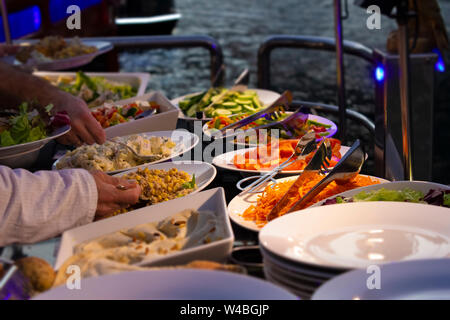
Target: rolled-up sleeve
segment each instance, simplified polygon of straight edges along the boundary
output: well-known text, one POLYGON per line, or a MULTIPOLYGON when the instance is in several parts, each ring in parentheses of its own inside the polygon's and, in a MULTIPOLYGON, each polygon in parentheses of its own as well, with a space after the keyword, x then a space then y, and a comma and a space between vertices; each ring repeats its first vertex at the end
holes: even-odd
POLYGON ((44 240, 58 235, 68 229, 86 224, 93 221, 96 209, 98 195, 95 180, 89 172, 81 169, 72 169, 56 171, 41 171, 34 173, 21 169, 13 170, 4 166, 0 166, 0 246, 16 243, 31 243, 44 240))

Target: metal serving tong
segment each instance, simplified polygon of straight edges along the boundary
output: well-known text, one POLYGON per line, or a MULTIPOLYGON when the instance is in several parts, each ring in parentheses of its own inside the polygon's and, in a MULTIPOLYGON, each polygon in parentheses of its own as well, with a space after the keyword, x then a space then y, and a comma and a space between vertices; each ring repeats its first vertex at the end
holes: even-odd
POLYGON ((319 147, 309 163, 308 163, 303 172, 294 182, 288 190, 281 199, 281 200, 276 203, 267 217, 267 220, 270 221, 278 217, 282 209, 289 205, 290 200, 298 195, 298 190, 310 177, 315 176, 317 172, 322 173, 326 171, 330 161, 332 157, 332 149, 329 140, 325 138, 321 143, 319 147))
MULTIPOLYGON (((365 157, 361 147, 360 141, 356 140, 349 150, 329 173, 320 181, 307 193, 290 208, 287 213, 303 209, 304 205, 319 193, 330 183, 334 181, 339 184, 345 183, 358 175, 364 162, 365 157)), ((287 193, 274 207, 267 217, 268 222, 269 221, 279 216, 281 209, 287 205, 290 199, 289 192, 293 197, 305 179, 304 174, 309 174, 314 172, 305 170, 303 174, 296 180, 287 193)))
POLYGON ((0 277, 0 300, 21 300, 30 299, 33 293, 33 290, 30 281, 23 274, 14 263, 13 261, 0 257, 0 263, 3 267, 5 271, 3 277, 0 277))
POLYGON ((312 152, 316 150, 317 144, 314 131, 309 131, 299 140, 292 154, 288 159, 278 166, 271 171, 263 175, 259 176, 253 176, 242 179, 238 182, 236 186, 238 189, 248 193, 259 193, 263 191, 255 191, 268 180, 272 180, 273 184, 272 187, 276 185, 276 181, 273 177, 281 171, 296 161, 304 158, 312 152), (243 189, 242 183, 254 179, 258 179, 243 189))
MULTIPOLYGON (((212 134, 213 138, 225 138, 224 134, 229 130, 236 130, 255 121, 260 118, 265 118, 269 120, 273 120, 279 117, 279 115, 283 113, 290 108, 288 107, 292 101, 292 95, 290 91, 285 91, 281 96, 270 105, 266 108, 243 119, 227 126, 212 134)), ((237 135, 234 132, 227 136, 237 135)))

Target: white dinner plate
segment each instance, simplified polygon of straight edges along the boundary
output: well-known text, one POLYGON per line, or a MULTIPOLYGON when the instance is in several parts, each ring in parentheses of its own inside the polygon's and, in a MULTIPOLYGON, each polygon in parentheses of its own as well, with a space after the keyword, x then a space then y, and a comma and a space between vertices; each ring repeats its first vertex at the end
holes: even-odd
POLYGON ((372 283, 374 287, 370 290, 367 285, 368 277, 375 276, 376 271, 369 273, 365 270, 357 270, 346 273, 335 278, 326 283, 315 292, 312 298, 314 300, 427 300, 450 300, 450 259, 428 259, 426 260, 420 260, 386 264, 380 266, 379 273, 379 289, 377 289, 375 277, 372 283))
MULTIPOLYGON (((175 168, 179 171, 183 171, 187 173, 191 176, 195 175, 195 180, 197 185, 197 189, 190 194, 196 193, 206 188, 214 179, 216 175, 217 171, 215 167, 208 163, 199 161, 184 161, 180 162, 168 162, 156 164, 149 164, 144 166, 147 167, 151 170, 153 169, 162 170, 169 170, 175 168)), ((122 176, 132 172, 138 171, 136 167, 135 169, 125 171, 115 175, 116 176, 122 176)))
POLYGON ((302 263, 320 267, 346 270, 357 268, 365 268, 371 265, 410 260, 450 257, 450 212, 448 208, 430 205, 402 202, 355 202, 338 205, 309 208, 280 217, 267 224, 259 234, 260 245, 266 250, 294 263, 302 263))
MULTIPOLYGON (((231 220, 242 227, 256 232, 260 231, 262 227, 259 227, 254 221, 246 220, 242 217, 242 215, 246 209, 252 205, 256 205, 258 198, 262 193, 252 193, 254 194, 240 192, 241 193, 232 199, 228 206, 228 212, 231 220)), ((299 176, 292 176, 290 177, 281 178, 276 180, 278 182, 282 182, 294 180, 299 176)), ((382 184, 389 181, 379 178, 375 177, 371 177, 371 178, 380 180, 382 184)), ((267 185, 265 183, 264 187, 267 185)))
MULTIPOLYGON (((280 94, 276 92, 268 90, 261 89, 257 89, 249 88, 249 90, 252 90, 256 92, 261 102, 266 106, 267 106, 274 102, 274 101, 280 97, 280 94)), ((185 115, 184 114, 179 107, 179 102, 183 100, 188 96, 196 94, 200 94, 200 92, 196 92, 196 93, 189 94, 179 97, 172 99, 171 101, 179 110, 179 117, 180 119, 191 120, 200 120, 194 117, 189 117, 185 115)), ((200 119, 203 120, 210 120, 213 118, 203 118, 205 119, 200 119)))
POLYGON ((81 281, 82 290, 71 290, 64 286, 58 287, 35 297, 36 300, 75 300, 80 299, 97 300, 101 299, 108 300, 297 300, 296 296, 283 289, 268 282, 252 277, 234 273, 221 271, 199 270, 184 269, 180 270, 159 270, 128 272, 85 279, 81 281))
POLYGON ((318 287, 325 282, 336 275, 330 275, 326 278, 319 278, 315 275, 308 274, 301 272, 303 271, 297 268, 295 272, 288 269, 284 268, 278 262, 273 262, 273 260, 267 259, 265 256, 264 261, 264 268, 268 267, 274 272, 278 274, 282 278, 291 282, 299 282, 303 283, 303 285, 309 289, 317 288, 318 287))
MULTIPOLYGON (((308 114, 308 119, 311 120, 315 121, 328 125, 332 126, 326 130, 327 134, 322 137, 327 137, 329 138, 333 136, 337 131, 337 126, 335 123, 328 119, 323 117, 311 114, 308 114)), ((206 122, 203 126, 203 134, 209 138, 207 139, 212 139, 213 131, 213 129, 209 129, 207 124, 206 122)), ((257 144, 253 144, 245 143, 238 141, 235 140, 237 139, 232 139, 233 143, 240 146, 254 147, 258 145, 257 144)), ((286 112, 289 113, 291 112, 286 112)))
POLYGON ((343 197, 352 197, 357 194, 361 192, 367 192, 375 190, 378 190, 382 188, 390 190, 402 190, 406 188, 422 192, 425 196, 429 190, 434 189, 450 190, 450 187, 445 185, 432 182, 416 181, 395 181, 388 184, 380 185, 374 185, 353 189, 325 199, 311 206, 312 207, 320 206, 329 199, 333 199, 338 196, 343 197))
POLYGON ((260 247, 264 260, 264 264, 274 265, 283 270, 285 274, 296 278, 301 279, 307 278, 318 283, 322 283, 339 274, 343 272, 339 270, 338 271, 329 269, 318 268, 313 266, 297 263, 294 264, 274 255, 266 250, 261 246, 260 247))
MULTIPOLYGON (((28 61, 25 65, 33 67, 38 70, 47 71, 57 71, 75 68, 85 65, 91 62, 94 58, 107 52, 113 49, 113 45, 109 42, 104 41, 84 40, 83 39, 82 43, 87 46, 93 46, 98 49, 94 52, 73 57, 69 58, 61 59, 55 59, 47 62, 39 61, 28 61)), ((22 45, 26 45, 38 43, 39 39, 30 39, 28 40, 21 40, 14 42, 22 45)), ((15 59, 14 64, 19 65, 24 65, 15 59)))
POLYGON ((56 139, 61 136, 69 132, 71 129, 70 125, 65 125, 54 130, 46 137, 42 139, 30 142, 3 147, 0 147, 0 158, 8 157, 20 154, 31 150, 35 150, 42 147, 50 141, 56 139))
MULTIPOLYGON (((172 159, 178 160, 177 158, 195 147, 199 142, 199 137, 192 133, 190 133, 185 130, 175 130, 173 131, 161 131, 142 133, 137 134, 146 137, 150 137, 154 136, 171 138, 176 144, 172 153, 169 157, 164 158, 151 162, 151 164, 154 164, 166 161, 172 159)), ((112 174, 116 174, 128 170, 139 168, 147 165, 150 163, 146 163, 141 165, 107 172, 105 173, 112 174)), ((61 158, 54 162, 51 170, 57 170, 56 167, 61 158)))
POLYGON ((291 287, 285 283, 278 280, 274 278, 272 274, 268 273, 266 269, 264 271, 264 276, 266 280, 276 285, 281 287, 295 295, 301 299, 305 300, 309 300, 312 294, 312 293, 294 288, 291 287))
MULTIPOLYGON (((247 152, 251 152, 257 149, 257 147, 253 147, 251 148, 240 149, 233 151, 227 152, 218 156, 214 157, 212 163, 216 166, 220 168, 229 170, 234 171, 248 173, 254 173, 255 175, 259 173, 272 171, 270 169, 258 170, 240 169, 235 166, 233 160, 236 155, 243 155, 247 152)), ((288 171, 284 170, 279 173, 294 174, 299 174, 303 172, 303 170, 292 170, 288 171)), ((341 146, 340 152, 342 157, 350 148, 346 146, 341 146)))
POLYGON ((281 284, 285 287, 290 288, 301 291, 310 293, 310 295, 314 292, 315 288, 315 287, 309 285, 305 285, 305 284, 299 281, 292 281, 292 280, 285 277, 281 274, 280 274, 279 270, 272 265, 264 265, 264 273, 270 275, 272 279, 276 280, 277 282, 281 284))

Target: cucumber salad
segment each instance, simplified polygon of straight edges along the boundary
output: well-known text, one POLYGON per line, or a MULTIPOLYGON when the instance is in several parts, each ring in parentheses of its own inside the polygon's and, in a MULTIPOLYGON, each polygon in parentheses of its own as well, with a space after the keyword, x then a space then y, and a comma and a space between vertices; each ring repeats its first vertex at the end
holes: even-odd
POLYGON ((212 88, 207 91, 197 94, 193 94, 186 97, 186 98, 179 102, 179 107, 187 117, 194 117, 197 112, 203 112, 207 118, 211 118, 219 116, 229 116, 235 114, 239 114, 243 113, 250 114, 256 113, 265 107, 254 90, 245 90, 244 92, 234 91, 224 88, 212 88))

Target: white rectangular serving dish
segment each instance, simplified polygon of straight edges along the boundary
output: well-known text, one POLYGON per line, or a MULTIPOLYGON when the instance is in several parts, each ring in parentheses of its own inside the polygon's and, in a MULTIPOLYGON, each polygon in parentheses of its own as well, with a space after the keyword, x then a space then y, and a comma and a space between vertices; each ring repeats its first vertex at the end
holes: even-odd
POLYGON ((216 214, 218 222, 218 226, 222 226, 224 235, 223 239, 170 254, 164 257, 142 261, 136 265, 143 266, 156 266, 184 264, 194 260, 210 260, 220 262, 224 262, 227 257, 230 253, 234 242, 234 237, 230 222, 227 215, 225 195, 223 188, 217 188, 205 191, 150 206, 83 226, 69 230, 63 233, 61 242, 55 265, 55 270, 59 269, 64 262, 73 254, 73 248, 78 244, 84 241, 96 238, 125 228, 129 228, 144 223, 160 221, 185 209, 192 209, 200 211, 212 211, 216 214))
MULTIPOLYGON (((154 101, 160 105, 160 112, 148 117, 119 124, 105 129, 106 135, 108 139, 118 136, 124 136, 141 133, 159 131, 166 131, 175 130, 176 128, 178 117, 178 109, 160 92, 154 91, 156 92, 150 92, 144 95, 115 102, 113 104, 119 106, 131 103, 135 101, 154 101)), ((102 106, 93 109, 101 108, 102 106)))
MULTIPOLYGON (((145 94, 146 88, 150 78, 150 75, 147 73, 127 73, 119 72, 121 73, 109 72, 86 72, 86 75, 90 76, 99 77, 103 77, 107 80, 113 81, 120 82, 131 85, 133 87, 138 88, 136 96, 140 96, 145 94)), ((37 76, 42 77, 53 79, 57 80, 56 79, 61 76, 67 77, 71 77, 71 76, 75 78, 77 72, 34 72, 33 74, 37 76)))

